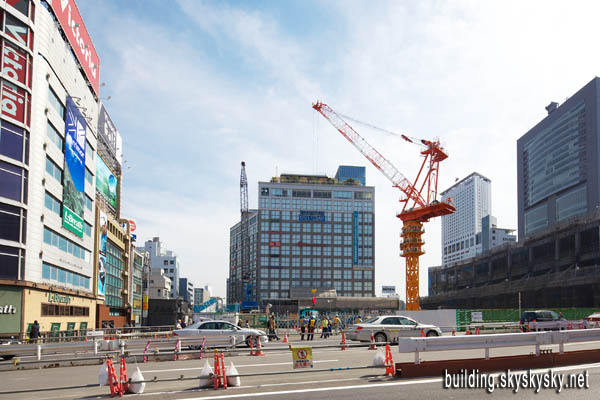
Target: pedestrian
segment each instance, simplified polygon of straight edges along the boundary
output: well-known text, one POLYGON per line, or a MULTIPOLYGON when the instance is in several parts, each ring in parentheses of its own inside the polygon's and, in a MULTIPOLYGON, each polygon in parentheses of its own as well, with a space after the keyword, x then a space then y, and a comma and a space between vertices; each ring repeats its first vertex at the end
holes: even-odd
POLYGON ((279 340, 279 338, 276 333, 276 327, 277 327, 274 315, 271 315, 271 316, 268 322, 268 332, 269 338, 271 341, 274 337, 277 340, 279 340))
POLYGON ((246 320, 245 323, 245 328, 249 329, 250 328, 249 321, 250 320, 246 320))
POLYGON ((31 327, 29 334, 31 343, 37 343, 39 337, 40 331, 40 325, 39 325, 37 320, 34 320, 34 322, 31 327))
POLYGON ((308 325, 309 333, 306 339, 311 341, 314 340, 314 333, 316 326, 316 321, 314 317, 315 316, 311 316, 308 325))
POLYGON ((328 322, 328 321, 327 317, 323 317, 321 323, 321 328, 322 330, 320 338, 327 338, 328 322))
POLYGON ((333 321, 334 329, 336 335, 339 334, 340 324, 340 320, 338 315, 336 314, 333 321))
POLYGON ((175 327, 177 329, 182 329, 181 322, 181 320, 177 320, 175 327))
POLYGON ((359 315, 356 320, 355 324, 357 324, 361 323, 361 319, 360 315, 359 315))
POLYGON ((187 324, 186 324, 184 319, 181 323, 181 325, 182 329, 187 327, 187 324))
MULTIPOLYGON (((301 327, 301 342, 302 340, 303 342, 305 333, 309 333, 307 331, 308 321, 305 314, 300 323, 301 327)), ((307 334, 307 341, 309 336, 307 334)))

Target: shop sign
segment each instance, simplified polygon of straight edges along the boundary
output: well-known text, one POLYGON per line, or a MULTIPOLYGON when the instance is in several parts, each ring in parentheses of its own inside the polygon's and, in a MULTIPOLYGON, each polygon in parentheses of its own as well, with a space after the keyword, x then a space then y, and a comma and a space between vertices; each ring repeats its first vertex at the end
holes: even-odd
POLYGON ((56 293, 48 293, 48 301, 51 303, 55 303, 70 304, 71 300, 70 296, 66 295, 60 295, 56 293))
POLYGON ((0 306, 0 314, 16 314, 17 310, 15 306, 11 304, 9 305, 0 306))

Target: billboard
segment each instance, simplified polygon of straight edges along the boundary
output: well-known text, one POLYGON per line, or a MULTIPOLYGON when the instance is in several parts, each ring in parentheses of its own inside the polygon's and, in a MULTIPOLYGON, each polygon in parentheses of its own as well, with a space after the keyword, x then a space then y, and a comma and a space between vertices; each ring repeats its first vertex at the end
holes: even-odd
POLYGON ((105 104, 101 104, 98 117, 98 132, 103 139, 106 143, 110 150, 111 154, 117 157, 117 153, 118 141, 119 134, 106 109, 104 105, 105 104))
POLYGON ((396 286, 382 286, 382 294, 384 295, 395 294, 396 292, 396 286))
POLYGON ((81 65, 86 76, 90 82, 95 94, 99 94, 99 58, 76 5, 74 0, 49 0, 47 1, 58 20, 73 50, 73 52, 81 65))
POLYGON ((98 153, 96 160, 96 191, 102 195, 111 206, 114 210, 117 208, 117 180, 98 153))
POLYGON ((63 185, 63 227, 83 238, 84 226, 83 216, 85 204, 84 192, 85 182, 85 168, 86 122, 73 101, 71 97, 67 97, 66 117, 65 128, 65 161, 63 185))
POLYGON ((98 281, 97 285, 98 291, 98 295, 105 296, 106 272, 106 248, 107 234, 108 222, 107 215, 100 209, 99 222, 99 245, 98 252, 99 250, 98 265, 98 281))

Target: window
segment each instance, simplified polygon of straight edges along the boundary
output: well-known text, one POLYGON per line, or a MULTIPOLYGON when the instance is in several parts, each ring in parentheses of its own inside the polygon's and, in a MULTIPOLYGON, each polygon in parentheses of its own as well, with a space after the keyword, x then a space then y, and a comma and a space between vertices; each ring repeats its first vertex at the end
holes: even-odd
POLYGON ((65 118, 65 107, 59 99, 58 97, 51 87, 49 87, 48 99, 51 106, 54 110, 60 117, 63 121, 65 118))
POLYGON ((331 191, 321 191, 315 190, 313 193, 313 197, 316 198, 331 198, 332 196, 332 195, 331 191))
POLYGON ((60 213, 61 205, 60 201, 51 195, 47 192, 45 192, 45 207, 60 216, 60 213))
POLYGON ((311 196, 311 191, 309 190, 292 190, 292 197, 305 198, 310 198, 311 196))
POLYGON ((0 132, 0 154, 18 161, 28 163, 27 157, 24 158, 24 154, 23 150, 25 145, 27 151, 26 135, 24 130, 16 126, 5 121, 1 121, 2 124, 0 132))
POLYGON ((261 196, 269 196, 269 188, 261 188, 261 196))
POLYGON ((46 172, 52 176, 60 183, 62 183, 62 169, 48 157, 46 159, 46 172))
POLYGON ((84 260, 89 261, 90 252, 82 247, 59 234, 51 230, 44 226, 44 242, 48 244, 58 248, 63 251, 71 254, 76 257, 84 260))
POLYGON ((86 195, 84 195, 86 208, 90 211, 92 211, 93 203, 91 198, 90 198, 86 195))
POLYGON ((51 142, 55 144, 58 149, 62 152, 63 152, 64 141, 62 137, 58 132, 51 124, 48 120, 47 122, 47 135, 51 142))
POLYGON ((93 175, 86 167, 85 170, 85 178, 87 182, 91 185, 93 184, 93 175))

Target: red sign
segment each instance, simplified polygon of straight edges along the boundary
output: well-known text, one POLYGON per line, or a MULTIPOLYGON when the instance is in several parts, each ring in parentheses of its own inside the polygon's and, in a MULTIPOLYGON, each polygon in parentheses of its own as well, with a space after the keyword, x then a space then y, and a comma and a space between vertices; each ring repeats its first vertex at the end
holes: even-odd
POLYGON ((136 225, 134 221, 133 220, 129 220, 130 228, 130 232, 134 232, 136 229, 136 225))
POLYGON ((26 123, 25 118, 26 103, 28 103, 25 91, 6 81, 2 81, 1 92, 2 114, 18 121, 22 123, 26 123))
POLYGON ((281 242, 279 241, 270 241, 269 244, 270 247, 279 247, 281 246, 281 242))
POLYGON ((26 85, 27 56, 25 52, 9 43, 7 41, 3 41, 2 62, 2 71, 8 76, 26 85))
POLYGON ((72 48, 95 92, 97 95, 99 90, 99 59, 89 35, 74 0, 49 0, 48 2, 53 10, 63 29, 72 48))

